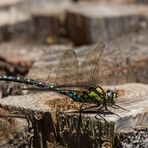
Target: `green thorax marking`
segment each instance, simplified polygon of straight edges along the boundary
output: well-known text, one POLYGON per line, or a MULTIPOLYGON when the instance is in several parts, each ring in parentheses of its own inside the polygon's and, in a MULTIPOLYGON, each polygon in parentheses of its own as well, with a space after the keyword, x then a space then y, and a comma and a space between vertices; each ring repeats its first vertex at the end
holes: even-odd
POLYGON ((105 93, 103 89, 101 87, 97 86, 95 87, 90 87, 88 91, 84 92, 83 92, 82 96, 81 96, 84 101, 85 102, 92 103, 96 104, 103 103, 103 102, 105 98, 105 93))

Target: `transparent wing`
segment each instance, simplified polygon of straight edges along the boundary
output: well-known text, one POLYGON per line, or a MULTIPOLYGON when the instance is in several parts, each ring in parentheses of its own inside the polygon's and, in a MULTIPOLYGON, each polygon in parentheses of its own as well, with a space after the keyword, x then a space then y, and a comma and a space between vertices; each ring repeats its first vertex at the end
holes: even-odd
POLYGON ((62 84, 67 85, 69 84, 73 85, 71 84, 76 85, 78 82, 78 75, 79 67, 76 53, 72 50, 66 50, 61 59, 56 72, 57 84, 57 85, 62 84))
POLYGON ((105 49, 105 44, 103 42, 99 42, 94 49, 95 50, 91 50, 86 56, 84 60, 81 65, 81 74, 83 79, 80 80, 84 82, 78 82, 80 83, 84 83, 82 84, 86 86, 84 87, 90 87, 90 85, 95 84, 93 85, 97 84, 97 83, 99 80, 99 69, 101 56, 103 52, 104 47, 105 49))

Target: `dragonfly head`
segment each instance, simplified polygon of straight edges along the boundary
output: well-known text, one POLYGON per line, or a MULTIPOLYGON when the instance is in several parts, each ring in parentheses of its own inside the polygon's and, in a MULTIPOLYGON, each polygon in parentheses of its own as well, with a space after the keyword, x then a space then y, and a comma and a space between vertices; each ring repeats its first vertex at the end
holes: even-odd
POLYGON ((117 92, 116 92, 112 90, 108 89, 106 92, 106 99, 109 105, 110 104, 114 104, 115 103, 118 96, 117 92))

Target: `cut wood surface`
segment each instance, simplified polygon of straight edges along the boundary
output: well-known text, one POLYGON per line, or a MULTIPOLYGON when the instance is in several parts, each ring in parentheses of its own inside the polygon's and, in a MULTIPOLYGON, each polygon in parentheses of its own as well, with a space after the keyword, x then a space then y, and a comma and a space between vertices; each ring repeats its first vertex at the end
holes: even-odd
POLYGON ((127 130, 137 128, 144 128, 148 126, 148 104, 147 106, 148 98, 148 85, 132 83, 130 84, 128 84, 117 86, 117 89, 119 89, 119 95, 121 95, 117 100, 117 105, 120 105, 118 106, 123 108, 122 110, 120 107, 120 109, 116 111, 116 108, 115 110, 110 109, 114 112, 118 114, 113 116, 115 117, 111 116, 113 115, 106 117, 110 120, 116 123, 115 126, 115 130, 119 131, 124 130, 124 132, 127 128, 127 130), (125 118, 125 122, 124 120, 125 118))
MULTIPOLYGON (((116 109, 112 107, 108 107, 109 111, 102 112, 98 113, 96 108, 89 110, 85 110, 89 112, 82 113, 82 130, 88 126, 89 128, 84 131, 82 138, 77 144, 81 144, 81 140, 84 138, 84 134, 88 138, 87 132, 91 132, 91 135, 94 129, 99 132, 99 128, 102 128, 103 132, 107 133, 104 139, 101 139, 105 142, 108 136, 108 144, 113 145, 114 139, 113 137, 115 133, 121 134, 122 133, 128 133, 137 129, 139 130, 148 128, 148 110, 147 106, 148 102, 148 86, 143 84, 131 83, 133 84, 128 84, 117 86, 116 87, 119 91, 119 96, 116 105, 119 105, 120 107, 116 107, 116 109), (92 128, 90 127, 92 122, 92 128), (105 129, 108 127, 110 129, 105 129), (119 108, 122 107, 123 109, 119 108), (113 113, 109 112, 112 111, 113 113)), ((73 137, 77 136, 77 133, 73 131, 77 131, 79 120, 79 113, 71 113, 78 108, 79 103, 75 103, 68 98, 53 92, 45 92, 41 93, 35 93, 27 95, 21 96, 10 96, 4 99, 1 99, 0 102, 1 107, 10 110, 16 111, 18 110, 25 113, 26 111, 41 112, 43 116, 48 112, 52 117, 54 125, 58 121, 58 129, 60 129, 59 134, 63 143, 69 145, 74 144, 73 137), (66 110, 66 112, 58 114, 58 119, 55 115, 59 112, 66 110)), ((98 133, 95 132, 92 138, 99 137, 98 133)), ((92 144, 100 145, 100 142, 95 143, 95 141, 92 141, 92 144)), ((107 88, 115 88, 111 86, 106 87, 107 88)), ((88 147, 85 145, 84 143, 84 147, 88 147)))

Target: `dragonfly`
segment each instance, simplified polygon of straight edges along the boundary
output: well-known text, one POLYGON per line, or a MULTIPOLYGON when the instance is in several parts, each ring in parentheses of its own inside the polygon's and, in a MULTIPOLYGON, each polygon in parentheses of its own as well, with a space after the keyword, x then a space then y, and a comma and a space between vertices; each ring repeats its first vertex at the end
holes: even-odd
POLYGON ((98 106, 102 105, 105 110, 107 110, 107 106, 115 104, 118 95, 116 91, 114 90, 108 89, 106 90, 101 87, 98 83, 100 78, 99 77, 99 70, 101 58, 105 45, 103 42, 99 42, 94 49, 89 51, 86 55, 83 61, 79 64, 77 55, 75 51, 71 49, 65 51, 61 59, 57 70, 56 73, 57 80, 62 80, 66 84, 60 85, 56 84, 58 85, 50 84, 45 82, 17 76, 0 76, 0 80, 3 81, 11 81, 25 84, 30 85, 36 88, 40 88, 44 90, 47 90, 56 92, 69 97, 73 100, 79 102, 83 103, 81 104, 87 103, 94 104, 98 106), (80 89, 71 89, 74 88, 77 87, 80 89))

